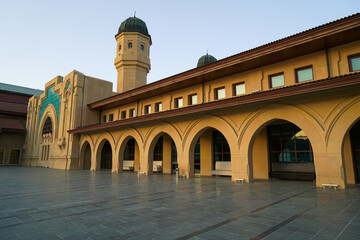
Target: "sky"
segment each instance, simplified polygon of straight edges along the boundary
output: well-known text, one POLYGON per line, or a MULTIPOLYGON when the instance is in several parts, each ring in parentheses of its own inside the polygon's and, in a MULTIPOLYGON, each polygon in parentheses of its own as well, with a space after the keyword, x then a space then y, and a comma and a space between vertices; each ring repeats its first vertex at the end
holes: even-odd
POLYGON ((87 75, 113 82, 113 89, 116 89, 117 74, 114 64, 116 49, 115 35, 122 21, 135 15, 145 21, 152 39, 152 45, 150 49, 151 69, 147 79, 149 83, 195 68, 200 57, 208 52, 219 60, 256 47, 347 16, 360 12, 360 0, 304 0, 300 1, 278 0, 182 0, 137 0, 133 1, 113 0, 13 0, 0 0, 0 82, 38 89, 44 89, 45 83, 57 76, 65 76, 75 69, 87 75))

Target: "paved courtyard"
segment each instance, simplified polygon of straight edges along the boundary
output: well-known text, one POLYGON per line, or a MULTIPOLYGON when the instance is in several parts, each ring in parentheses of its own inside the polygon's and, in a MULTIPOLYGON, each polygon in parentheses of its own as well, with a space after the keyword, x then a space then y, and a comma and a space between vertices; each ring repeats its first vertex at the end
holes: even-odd
POLYGON ((39 168, 13 167, 0 167, 0 239, 347 239, 360 239, 360 187, 353 187, 346 190, 326 190, 315 188, 313 183, 288 181, 257 182, 249 184, 232 183, 228 177, 207 177, 188 179, 180 179, 177 183, 174 175, 166 175, 138 176, 133 173, 112 174, 108 171, 91 172, 87 171, 67 171, 39 168))

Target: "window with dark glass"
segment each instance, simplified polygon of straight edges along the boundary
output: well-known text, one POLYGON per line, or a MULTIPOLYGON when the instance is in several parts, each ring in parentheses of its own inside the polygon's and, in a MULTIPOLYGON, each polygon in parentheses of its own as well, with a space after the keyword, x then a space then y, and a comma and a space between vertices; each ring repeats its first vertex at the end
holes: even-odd
POLYGON ((129 112, 129 117, 135 117, 135 109, 130 109, 129 112))
POLYGON ((280 73, 272 75, 269 76, 269 80, 270 88, 274 88, 276 87, 283 86, 284 84, 284 73, 280 73))
POLYGON ((20 150, 16 149, 11 149, 10 152, 9 160, 9 164, 20 164, 20 150))
POLYGON ((103 122, 106 122, 107 118, 105 114, 103 117, 103 122))
POLYGON ((240 95, 245 94, 245 83, 243 82, 241 83, 239 83, 233 84, 233 96, 237 96, 240 95))
POLYGON ((231 161, 231 158, 230 149, 227 141, 221 132, 217 131, 214 131, 213 134, 213 139, 214 157, 214 162, 219 161, 231 161))
POLYGON ((197 94, 191 94, 193 95, 189 95, 188 98, 188 105, 192 105, 197 104, 197 94))
POLYGON ((131 138, 133 139, 129 139, 125 147, 124 153, 123 160, 128 161, 126 160, 133 161, 135 158, 135 139, 131 138))
POLYGON ((106 141, 103 146, 101 153, 101 163, 100 165, 101 169, 112 169, 112 151, 110 143, 107 141, 106 141))
POLYGON ((113 114, 109 114, 109 121, 113 121, 113 114))
POLYGON ((141 45, 140 48, 143 52, 144 49, 144 45, 141 45))
POLYGON ((0 149, 0 165, 4 163, 4 149, 0 149))
POLYGON ((144 114, 150 114, 151 112, 151 105, 146 105, 144 109, 144 114))
POLYGON ((200 138, 199 138, 196 143, 194 153, 194 169, 195 173, 200 173, 200 138))
POLYGON ((158 140, 155 145, 153 156, 153 161, 163 161, 163 137, 161 136, 158 140))
POLYGON ((126 110, 122 111, 121 112, 121 119, 126 119, 126 110))
POLYGON ((301 68, 295 70, 295 74, 296 82, 302 82, 310 80, 313 80, 313 70, 312 66, 309 66, 301 68))
POLYGON ((225 88, 226 87, 222 87, 220 88, 216 88, 214 91, 214 96, 215 100, 224 98, 226 97, 225 88))
POLYGON ((50 117, 48 117, 45 121, 43 128, 42 134, 45 134, 52 133, 52 122, 50 117))
POLYGON ((162 111, 162 103, 160 102, 156 103, 155 104, 155 112, 158 112, 162 111))
POLYGON ((130 43, 132 42, 128 43, 128 48, 132 48, 132 43, 130 43))
POLYGON ((171 140, 171 155, 172 169, 172 173, 175 173, 176 172, 176 168, 178 168, 177 157, 177 149, 175 144, 173 140, 171 140))
POLYGON ((289 124, 271 125, 268 126, 269 151, 270 157, 271 162, 309 162, 313 162, 313 153, 311 145, 309 140, 305 133, 299 128, 295 125, 290 123, 289 124))
POLYGON ((119 52, 121 50, 121 46, 120 44, 118 50, 119 48, 119 52))
POLYGON ((359 71, 360 69, 360 54, 355 54, 357 55, 353 55, 348 57, 350 72, 357 71, 359 71))
POLYGON ((174 107, 177 108, 183 107, 183 98, 181 97, 179 98, 175 98, 174 107))

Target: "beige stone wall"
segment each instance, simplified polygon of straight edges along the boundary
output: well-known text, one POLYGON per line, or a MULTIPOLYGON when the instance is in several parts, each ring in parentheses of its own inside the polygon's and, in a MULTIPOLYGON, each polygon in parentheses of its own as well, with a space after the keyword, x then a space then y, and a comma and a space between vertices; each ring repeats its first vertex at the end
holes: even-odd
POLYGON ((22 164, 26 166, 39 166, 60 169, 79 169, 79 154, 80 149, 79 142, 79 136, 69 135, 68 130, 73 129, 80 126, 97 123, 99 122, 99 113, 88 109, 87 104, 106 97, 112 96, 112 83, 86 76, 83 74, 74 70, 74 71, 64 77, 58 76, 45 84, 45 92, 40 96, 34 96, 29 99, 26 132, 26 138, 24 147, 22 164), (47 90, 54 86, 54 92, 58 95, 60 104, 59 107, 59 114, 57 114, 56 109, 53 104, 48 104, 39 120, 40 109, 45 99, 47 99, 47 90), (53 129, 52 134, 43 135, 42 131, 45 121, 49 116, 51 120, 53 129))

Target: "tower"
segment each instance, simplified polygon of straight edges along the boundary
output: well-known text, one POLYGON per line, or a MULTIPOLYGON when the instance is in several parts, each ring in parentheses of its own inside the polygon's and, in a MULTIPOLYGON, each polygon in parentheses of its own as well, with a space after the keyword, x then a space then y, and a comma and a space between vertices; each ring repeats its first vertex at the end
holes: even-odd
POLYGON ((114 64, 118 72, 117 83, 117 92, 121 93, 141 86, 146 85, 147 74, 150 69, 150 60, 149 56, 151 41, 151 36, 149 35, 147 27, 144 21, 134 16, 129 18, 122 22, 115 37, 117 42, 116 58, 115 59, 114 64))

